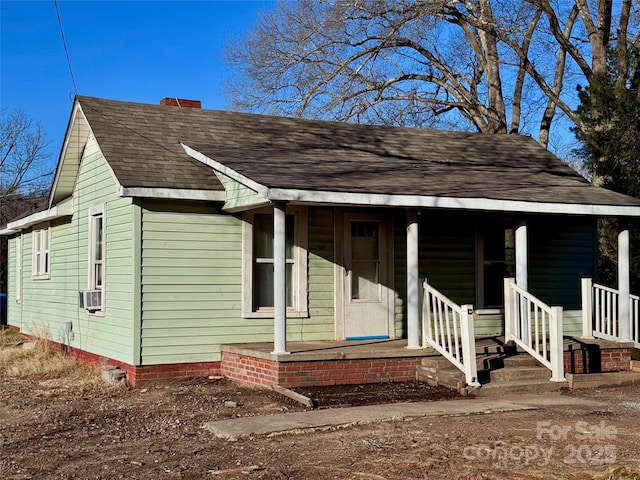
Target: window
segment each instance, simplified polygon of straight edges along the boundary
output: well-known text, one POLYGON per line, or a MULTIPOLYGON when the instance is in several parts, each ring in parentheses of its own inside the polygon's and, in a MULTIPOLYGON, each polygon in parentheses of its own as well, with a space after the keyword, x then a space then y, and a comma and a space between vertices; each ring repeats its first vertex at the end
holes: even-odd
POLYGON ((88 287, 90 291, 94 291, 93 297, 94 299, 90 304, 91 310, 95 311, 102 310, 104 305, 105 256, 106 249, 105 236, 105 221, 104 204, 92 207, 89 211, 89 223, 88 227, 89 237, 89 270, 88 274, 89 282, 88 287), (95 305, 96 301, 98 305, 95 305))
POLYGON ((502 309, 504 305, 504 278, 515 276, 515 229, 510 225, 499 222, 488 222, 478 233, 478 250, 477 307, 485 309, 502 309))
POLYGON ((50 227, 33 230, 32 235, 33 246, 32 257, 32 278, 37 279, 46 279, 50 278, 50 246, 51 240, 50 227))
POLYGON ((380 272, 380 221, 369 221, 351 220, 351 246, 350 251, 351 275, 351 301, 376 302, 381 301, 380 272))
POLYGON ((16 258, 15 270, 15 285, 16 293, 15 297, 17 302, 21 302, 22 282, 22 235, 18 235, 15 242, 16 246, 15 254, 16 258))
MULTIPOLYGON (((274 299, 273 228, 273 213, 270 209, 245 213, 243 227, 243 312, 245 316, 267 317, 273 315, 274 299)), ((290 206, 287 210, 286 227, 286 279, 287 315, 299 317, 307 315, 307 250, 306 208, 290 206)))

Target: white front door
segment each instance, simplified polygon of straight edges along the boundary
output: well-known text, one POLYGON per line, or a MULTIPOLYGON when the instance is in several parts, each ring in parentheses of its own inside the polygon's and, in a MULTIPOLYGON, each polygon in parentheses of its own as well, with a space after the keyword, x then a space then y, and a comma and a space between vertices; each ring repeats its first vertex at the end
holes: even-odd
POLYGON ((393 294, 391 269, 389 263, 392 256, 392 239, 385 216, 370 214, 348 214, 344 215, 343 231, 344 241, 343 246, 344 250, 343 281, 342 289, 344 338, 348 340, 367 339, 384 339, 393 337, 393 294))

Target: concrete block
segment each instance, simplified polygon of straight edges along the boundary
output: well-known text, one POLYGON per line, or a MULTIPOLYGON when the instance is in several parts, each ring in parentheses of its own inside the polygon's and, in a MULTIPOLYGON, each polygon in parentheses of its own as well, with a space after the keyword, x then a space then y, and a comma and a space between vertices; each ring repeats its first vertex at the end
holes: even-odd
POLYGON ((126 379, 126 373, 120 367, 109 365, 102 366, 101 374, 102 380, 109 384, 114 385, 118 385, 123 383, 126 379))
POLYGON ((443 386, 452 389, 465 396, 468 395, 468 391, 464 374, 458 370, 452 371, 433 371, 433 369, 424 367, 418 367, 416 371, 416 379, 432 386, 443 386))

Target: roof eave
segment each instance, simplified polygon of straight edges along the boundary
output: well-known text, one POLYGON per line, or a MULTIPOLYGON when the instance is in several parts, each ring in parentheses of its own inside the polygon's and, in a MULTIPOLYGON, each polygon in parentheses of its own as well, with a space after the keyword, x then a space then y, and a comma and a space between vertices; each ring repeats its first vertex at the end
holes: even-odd
POLYGON ((409 208, 429 208, 456 209, 480 211, 494 211, 578 215, 602 217, 640 217, 640 206, 628 205, 608 205, 550 202, 534 202, 514 200, 504 200, 487 198, 404 195, 344 192, 270 188, 267 193, 266 198, 272 201, 285 201, 303 203, 404 207, 409 208))
POLYGON ((204 201, 225 202, 225 192, 216 190, 181 189, 173 188, 147 187, 124 187, 120 186, 118 189, 118 196, 123 197, 151 198, 160 199, 191 200, 204 201))
POLYGON ((8 223, 6 229, 0 231, 0 235, 8 235, 13 234, 37 224, 60 218, 72 216, 73 214, 73 205, 71 201, 64 201, 57 205, 41 212, 37 212, 21 219, 8 223))

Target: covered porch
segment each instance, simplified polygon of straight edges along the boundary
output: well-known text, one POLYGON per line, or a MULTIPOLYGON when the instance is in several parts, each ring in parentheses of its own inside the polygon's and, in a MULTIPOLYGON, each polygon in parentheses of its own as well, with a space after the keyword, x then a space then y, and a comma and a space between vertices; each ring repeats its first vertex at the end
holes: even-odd
MULTIPOLYGON (((410 378, 423 357, 441 355, 465 374, 467 385, 480 387, 479 363, 482 352, 496 353, 507 344, 532 357, 551 372, 551 381, 565 383, 565 374, 628 370, 633 346, 629 337, 586 334, 589 314, 581 281, 582 275, 595 275, 594 244, 595 220, 539 214, 467 212, 453 210, 446 212, 412 208, 398 209, 335 207, 333 211, 333 241, 335 340, 344 343, 311 345, 288 340, 288 301, 290 289, 287 283, 285 255, 274 259, 273 293, 274 303, 274 342, 261 344, 264 382, 271 383, 305 376, 314 383, 342 381, 332 373, 313 375, 301 368, 306 360, 309 370, 322 369, 330 372, 337 364, 320 362, 349 359, 355 361, 352 378, 361 381, 401 381, 410 378), (428 228, 436 227, 446 231, 446 235, 434 235, 428 228), (465 252, 451 257, 446 249, 465 252), (368 359, 386 359, 372 367, 373 361, 368 359), (283 371, 269 362, 286 365, 283 371), (445 294, 438 287, 441 283, 449 290, 445 294), (491 337, 486 336, 486 328, 493 328, 491 337), (492 319, 492 327, 486 327, 486 318, 492 319), (421 278, 427 270, 428 281, 421 278), (379 314, 382 321, 373 321, 379 314)), ((612 323, 620 326, 618 333, 638 331, 636 306, 622 307, 624 292, 615 297, 615 312, 621 316, 612 323)), ((273 249, 282 248, 287 235, 286 204, 273 207, 273 249)), ((629 255, 628 230, 620 231, 619 259, 621 292, 629 288, 629 255)), ((224 367, 225 359, 244 373, 246 366, 235 348, 225 346, 222 352, 224 374, 234 375, 224 367)), ((247 357, 255 357, 254 347, 247 357)))

